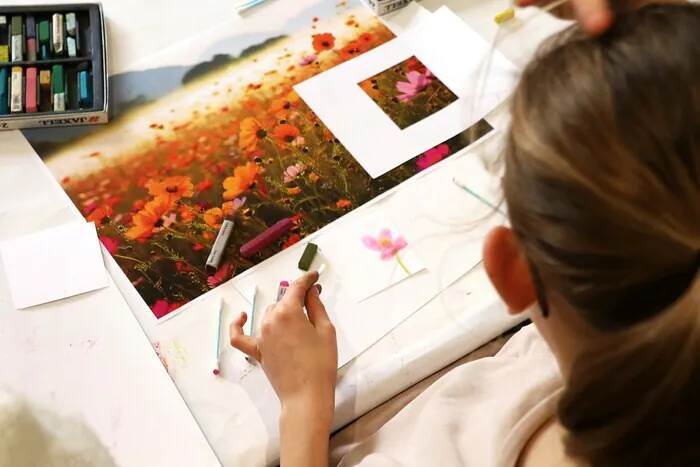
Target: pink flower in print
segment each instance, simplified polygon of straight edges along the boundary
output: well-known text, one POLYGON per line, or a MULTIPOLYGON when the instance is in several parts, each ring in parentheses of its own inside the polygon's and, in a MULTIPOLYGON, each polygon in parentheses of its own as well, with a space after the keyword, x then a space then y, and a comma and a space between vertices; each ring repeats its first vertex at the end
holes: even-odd
POLYGON ((390 229, 384 227, 376 238, 371 236, 363 236, 361 240, 366 247, 371 250, 380 252, 380 259, 384 261, 395 259, 407 275, 410 277, 411 273, 404 264, 399 254, 399 252, 406 248, 408 244, 404 237, 399 235, 399 236, 394 237, 390 229))
POLYGON ((164 299, 159 299, 151 308, 152 312, 157 319, 161 318, 167 315, 183 305, 183 303, 178 302, 170 303, 164 299))
POLYGON ((290 166, 285 170, 284 177, 284 183, 288 183, 294 180, 302 171, 302 166, 299 164, 295 164, 294 166, 290 166))
POLYGON ((100 236, 99 239, 101 242, 105 247, 109 253, 113 255, 117 252, 119 241, 106 236, 100 236))
POLYGON ((399 92, 404 93, 397 96, 398 100, 404 102, 408 102, 414 98, 430 84, 432 80, 424 75, 416 71, 411 71, 406 76, 409 82, 401 81, 397 82, 396 87, 399 92))
POLYGON ((232 264, 226 264, 218 269, 215 274, 207 278, 207 283, 209 287, 213 289, 228 279, 233 272, 235 272, 235 269, 232 264))
POLYGON ((317 57, 317 56, 312 54, 312 55, 303 56, 299 63, 300 66, 306 66, 310 65, 316 61, 317 57))
POLYGON ((420 156, 416 162, 417 170, 419 172, 426 169, 440 161, 448 155, 450 150, 449 146, 446 144, 441 144, 431 149, 430 149, 420 156))

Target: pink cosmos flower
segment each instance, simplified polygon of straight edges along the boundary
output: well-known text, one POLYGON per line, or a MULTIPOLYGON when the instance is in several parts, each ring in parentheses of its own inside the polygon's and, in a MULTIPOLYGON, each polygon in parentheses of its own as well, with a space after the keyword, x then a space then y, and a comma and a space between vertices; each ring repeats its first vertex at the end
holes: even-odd
POLYGON ((441 144, 429 150, 420 156, 416 162, 417 170, 419 172, 426 169, 440 161, 448 155, 450 150, 449 146, 446 144, 441 144))
POLYGON ((302 171, 302 166, 299 164, 295 164, 294 166, 290 166, 285 170, 284 177, 284 183, 288 183, 294 180, 302 171))
POLYGON ((167 315, 178 308, 184 304, 177 302, 173 303, 169 303, 166 299, 159 299, 151 308, 152 312, 156 318, 161 318, 167 315))
POLYGON ((414 98, 430 84, 432 80, 426 76, 416 71, 412 71, 406 74, 408 82, 401 81, 397 82, 396 87, 399 92, 404 93, 397 96, 398 100, 404 102, 408 102, 414 98))
POLYGON ((235 273, 235 269, 232 264, 225 264, 217 270, 215 274, 207 278, 207 283, 211 289, 216 287, 228 279, 231 274, 232 276, 232 269, 235 273))
POLYGON ((302 66, 307 66, 315 62, 317 58, 317 56, 312 54, 313 55, 309 55, 305 56, 300 60, 299 65, 302 66))
POLYGON ((168 215, 162 217, 163 222, 163 226, 164 228, 168 228, 173 224, 175 223, 177 218, 177 214, 176 213, 172 213, 168 215))
POLYGON ((117 251, 118 246, 119 242, 117 239, 113 239, 109 237, 104 236, 100 236, 99 239, 105 247, 110 254, 114 255, 117 251))
POLYGON ((366 236, 362 237, 362 241, 365 246, 371 250, 380 252, 380 257, 382 261, 387 261, 397 256, 398 252, 407 247, 407 243, 403 236, 397 236, 395 239, 392 235, 392 233, 389 229, 385 228, 380 231, 380 232, 377 238, 366 236))

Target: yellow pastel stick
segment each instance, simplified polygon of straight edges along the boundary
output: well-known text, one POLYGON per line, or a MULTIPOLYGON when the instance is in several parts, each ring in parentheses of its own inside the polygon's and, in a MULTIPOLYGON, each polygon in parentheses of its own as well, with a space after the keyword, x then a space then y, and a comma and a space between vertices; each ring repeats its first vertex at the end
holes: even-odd
POLYGON ((514 18, 515 14, 515 10, 512 8, 508 8, 497 14, 494 18, 494 20, 497 24, 501 24, 514 18))

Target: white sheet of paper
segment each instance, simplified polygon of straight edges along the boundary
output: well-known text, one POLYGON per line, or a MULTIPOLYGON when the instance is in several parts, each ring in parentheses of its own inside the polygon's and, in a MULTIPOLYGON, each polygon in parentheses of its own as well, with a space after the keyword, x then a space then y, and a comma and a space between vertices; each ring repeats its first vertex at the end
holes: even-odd
POLYGON ((295 86, 295 90, 370 175, 375 178, 472 126, 508 97, 514 88, 519 74, 517 68, 451 11, 444 7, 401 36, 358 57, 335 67, 295 86), (413 56, 416 57, 456 95, 459 99, 438 112, 402 130, 382 110, 360 87, 359 83, 413 56))
POLYGON ((13 302, 16 309, 22 309, 55 301, 107 287, 109 283, 94 223, 75 222, 65 225, 9 240, 0 244, 0 254, 7 275, 13 302))
POLYGON ((332 242, 327 242, 323 250, 323 254, 333 259, 333 266, 343 282, 351 291, 357 302, 364 300, 424 270, 422 263, 405 237, 389 220, 385 212, 378 211, 369 216, 365 217, 359 222, 347 225, 345 229, 335 233, 332 242))

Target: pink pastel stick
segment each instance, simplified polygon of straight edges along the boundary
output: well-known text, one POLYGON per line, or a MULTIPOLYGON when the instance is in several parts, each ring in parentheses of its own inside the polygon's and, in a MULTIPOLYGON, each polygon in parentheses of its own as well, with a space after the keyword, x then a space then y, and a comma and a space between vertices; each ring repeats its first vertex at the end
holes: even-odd
POLYGON ((278 240, 288 232, 294 225, 292 218, 286 218, 278 222, 268 229, 245 244, 240 249, 240 254, 245 258, 250 258, 254 256, 266 247, 278 240))

